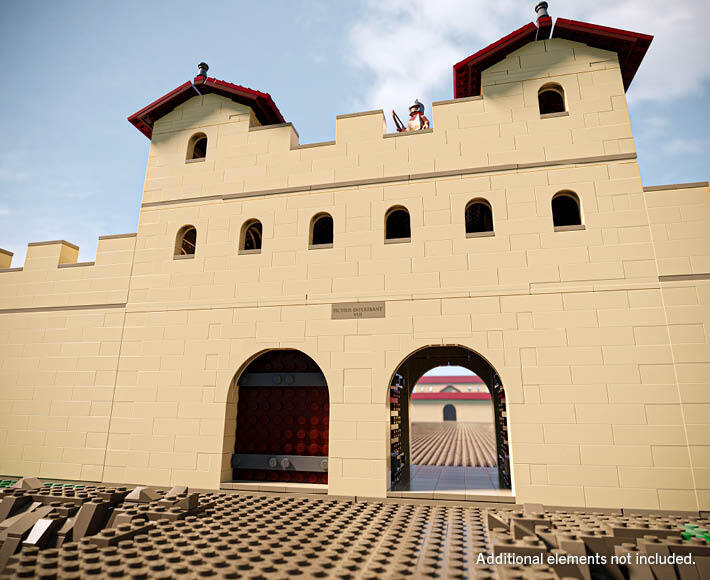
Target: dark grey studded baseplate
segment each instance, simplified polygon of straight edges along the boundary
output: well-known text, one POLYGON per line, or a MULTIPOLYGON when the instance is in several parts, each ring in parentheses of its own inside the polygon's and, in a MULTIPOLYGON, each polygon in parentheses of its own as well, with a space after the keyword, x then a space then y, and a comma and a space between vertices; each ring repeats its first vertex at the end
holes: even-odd
POLYGON ((81 578, 378 578, 576 578, 583 580, 598 578, 638 579, 709 578, 710 549, 702 538, 684 539, 679 536, 686 525, 707 529, 708 519, 688 516, 625 516, 618 513, 583 513, 572 510, 546 510, 541 506, 482 507, 471 505, 365 501, 300 496, 197 492, 178 487, 170 491, 93 486, 80 489, 4 489, 0 493, 0 577, 76 579, 81 578), (637 552, 694 553, 692 568, 627 566, 476 564, 477 560, 498 555, 583 554, 592 550, 608 554, 637 552))

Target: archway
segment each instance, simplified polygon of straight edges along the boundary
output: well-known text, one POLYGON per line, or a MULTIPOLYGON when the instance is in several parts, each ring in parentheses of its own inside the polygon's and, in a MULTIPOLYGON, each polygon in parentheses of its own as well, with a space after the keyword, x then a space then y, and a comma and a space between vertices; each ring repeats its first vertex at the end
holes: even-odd
POLYGON ((443 421, 457 421, 456 407, 452 404, 446 404, 443 408, 443 421))
POLYGON ((389 489, 394 490, 407 489, 410 483, 411 453, 411 423, 409 413, 409 402, 415 385, 424 374, 437 367, 449 365, 460 366, 476 374, 483 382, 490 393, 493 407, 495 438, 496 443, 497 485, 498 489, 511 489, 511 484, 507 416, 505 393, 500 377, 494 368, 483 356, 468 348, 457 345, 438 345, 424 347, 412 353, 400 363, 390 382, 390 406, 391 430, 389 464, 389 489))
POLYGON ((235 435, 234 452, 231 459, 233 481, 257 481, 309 483, 327 483, 328 459, 329 401, 326 379, 320 368, 309 356, 298 350, 270 350, 256 357, 243 371, 234 377, 231 388, 237 392, 236 425, 231 426, 235 435))

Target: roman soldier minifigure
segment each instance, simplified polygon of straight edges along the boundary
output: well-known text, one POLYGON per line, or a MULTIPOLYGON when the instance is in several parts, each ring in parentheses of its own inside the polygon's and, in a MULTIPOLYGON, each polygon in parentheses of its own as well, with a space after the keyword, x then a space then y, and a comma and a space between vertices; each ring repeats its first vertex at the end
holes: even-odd
POLYGON ((424 114, 424 105, 416 99, 409 108, 410 116, 407 126, 405 126, 394 111, 392 111, 394 121, 398 132, 405 132, 421 130, 430 128, 430 122, 424 114))

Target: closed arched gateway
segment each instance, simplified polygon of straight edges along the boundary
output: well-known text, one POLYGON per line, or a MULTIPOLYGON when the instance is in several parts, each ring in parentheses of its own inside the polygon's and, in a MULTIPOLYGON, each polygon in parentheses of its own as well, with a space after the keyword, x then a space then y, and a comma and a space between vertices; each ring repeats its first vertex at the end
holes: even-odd
POLYGON ((235 481, 275 481, 305 483, 327 483, 328 459, 329 402, 326 380, 320 368, 309 356, 298 350, 272 350, 257 356, 233 381, 231 398, 236 400, 236 409, 232 406, 235 441, 231 464, 235 481))

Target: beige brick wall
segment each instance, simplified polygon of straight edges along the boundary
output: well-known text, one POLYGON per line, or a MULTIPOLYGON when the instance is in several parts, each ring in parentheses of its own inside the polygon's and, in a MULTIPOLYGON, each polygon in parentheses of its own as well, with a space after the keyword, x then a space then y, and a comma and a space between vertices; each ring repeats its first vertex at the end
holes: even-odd
POLYGON ((62 310, 16 313, 0 313, 0 351, 2 355, 0 370, 0 473, 7 474, 97 481, 102 479, 105 449, 110 419, 124 312, 120 309, 96 307, 84 310, 62 310))
MULTIPOLYGON (((57 262, 76 260, 70 245, 34 246, 23 271, 0 273, 0 320, 12 330, 3 334, 1 396, 12 403, 0 430, 0 471, 77 476, 92 473, 103 480, 216 487, 231 476, 228 464, 234 441, 237 393, 233 379, 255 355, 272 348, 296 348, 308 354, 322 369, 328 383, 331 407, 329 486, 330 493, 384 496, 387 483, 387 387, 394 371, 412 352, 427 345, 458 344, 478 352, 498 370, 507 394, 515 496, 517 500, 550 504, 677 509, 708 509, 707 376, 707 293, 702 283, 659 282, 658 274, 703 272, 703 228, 691 226, 692 240, 683 239, 684 202, 676 206, 678 221, 659 221, 652 210, 664 200, 642 189, 616 55, 559 39, 529 44, 483 74, 483 97, 433 105, 433 131, 384 137, 382 111, 338 117, 335 142, 302 147, 292 125, 259 128, 249 109, 217 96, 194 97, 155 124, 137 238, 119 242, 110 266, 101 247, 94 266, 57 268, 57 262), (39 426, 56 415, 89 427, 83 440, 61 443, 61 461, 44 460, 37 450, 56 440, 20 417, 34 415, 39 426), (584 230, 554 231, 549 201, 559 190, 574 190, 581 200, 584 230), (492 206, 495 236, 466 238, 463 212, 468 200, 484 197, 492 206), (386 300, 385 319, 331 320, 331 302, 386 300), (68 405, 89 384, 111 387, 108 424, 83 421, 94 404, 68 405), (549 80, 563 85, 570 115, 540 118, 536 90, 549 80), (384 244, 384 215, 392 205, 404 205, 411 215, 411 242, 384 244), (309 221, 318 212, 329 212, 334 218, 334 248, 308 250, 309 221), (237 253, 242 223, 256 217, 263 225, 263 251, 246 255, 237 253), (176 232, 187 223, 198 228, 195 258, 173 260, 176 232), (209 136, 205 161, 185 163, 187 141, 198 131, 209 136), (94 430, 105 438, 105 458, 83 465, 76 449, 100 449, 94 430), (44 394, 60 376, 72 385, 46 407, 44 394), (666 270, 666 257, 695 259, 696 269, 666 270), (59 332, 49 332, 44 319, 55 317, 59 332), (108 304, 123 304, 100 317, 95 314, 108 304)), ((699 198, 696 217, 707 202, 699 198)))
POLYGON ((664 188, 648 187, 644 192, 660 275, 666 276, 671 275, 705 274, 710 273, 710 194, 707 183, 703 183, 662 187, 664 188))
MULTIPOLYGON (((525 162, 530 163, 592 156, 635 152, 625 96, 616 54, 561 39, 552 39, 526 45, 483 73, 483 98, 434 103, 432 113, 433 131, 382 139, 386 128, 381 110, 358 116, 346 115, 336 118, 336 140, 313 147, 299 145, 298 136, 292 125, 260 127, 248 108, 216 95, 195 96, 155 123, 143 201, 152 203, 160 201, 332 183, 342 181, 525 162), (559 83, 564 89, 569 116, 542 119, 538 111, 537 90, 547 82, 559 83), (184 163, 189 138, 199 131, 208 136, 207 158, 199 163, 184 163)), ((428 220, 436 219, 434 212, 427 212, 428 220)), ((313 205, 324 205, 314 198, 313 205)), ((524 214, 525 206, 516 208, 524 214)))
POLYGON ((103 237, 99 241, 95 263, 77 264, 78 247, 62 241, 29 244, 25 264, 18 270, 0 272, 0 473, 101 481, 122 335, 124 313, 136 235, 103 237))
POLYGON ((78 247, 65 241, 37 242, 29 244, 24 264, 9 271, 0 271, 0 310, 51 307, 65 307, 114 304, 125 304, 126 300, 136 238, 134 234, 123 236, 105 236, 99 239, 95 262, 77 263, 78 247))
POLYGON ((493 420, 493 408, 490 400, 476 400, 457 399, 453 400, 413 400, 411 404, 410 418, 412 423, 419 422, 443 422, 443 410, 446 405, 453 405, 456 411, 456 422, 470 422, 491 423, 493 420))
MULTIPOLYGON (((677 383, 679 408, 673 408, 671 421, 683 426, 691 457, 687 460, 672 447, 660 446, 653 448, 653 464, 660 468, 681 467, 691 472, 700 505, 708 505, 710 501, 710 193, 707 182, 683 185, 646 188, 644 192, 661 281, 662 298, 666 314, 668 335, 649 333, 645 338, 649 343, 665 341, 670 345, 674 364, 674 378, 677 383)), ((671 410, 662 405, 657 412, 664 414, 671 410)))

